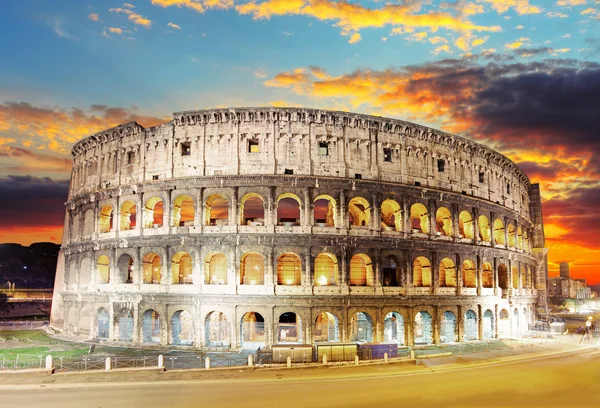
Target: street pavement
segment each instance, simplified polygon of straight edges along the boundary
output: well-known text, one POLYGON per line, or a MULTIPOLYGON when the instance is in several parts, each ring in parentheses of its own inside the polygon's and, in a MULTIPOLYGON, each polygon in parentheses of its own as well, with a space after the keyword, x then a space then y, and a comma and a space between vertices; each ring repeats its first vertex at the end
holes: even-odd
POLYGON ((67 408, 176 407, 180 408, 195 407, 262 407, 292 408, 299 407, 425 407, 447 408, 458 407, 600 407, 600 349, 588 348, 571 353, 491 364, 457 365, 438 367, 395 365, 380 365, 310 369, 257 370, 238 377, 204 380, 184 380, 108 383, 13 385, 0 385, 0 407, 5 408, 53 407, 67 408))

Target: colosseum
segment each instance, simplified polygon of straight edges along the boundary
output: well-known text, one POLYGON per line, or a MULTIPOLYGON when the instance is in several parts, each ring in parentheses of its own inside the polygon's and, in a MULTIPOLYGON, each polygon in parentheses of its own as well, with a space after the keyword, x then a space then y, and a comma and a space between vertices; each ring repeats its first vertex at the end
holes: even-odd
POLYGON ((400 120, 350 113, 311 109, 266 107, 213 109, 175 113, 172 121, 146 129, 134 121, 97 133, 77 142, 72 150, 73 168, 50 322, 56 330, 84 339, 101 339, 117 343, 205 347, 256 348, 288 343, 311 344, 322 342, 382 342, 403 345, 435 344, 519 336, 544 308, 547 270, 539 189, 513 162, 491 149, 465 138, 400 120))

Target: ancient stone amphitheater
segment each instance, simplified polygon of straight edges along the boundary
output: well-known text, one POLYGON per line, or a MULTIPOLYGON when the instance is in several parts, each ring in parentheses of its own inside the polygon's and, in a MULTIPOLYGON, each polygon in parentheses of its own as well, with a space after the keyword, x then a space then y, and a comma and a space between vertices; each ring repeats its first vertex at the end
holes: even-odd
POLYGON ((283 343, 348 342, 391 342, 405 345, 453 342, 516 336, 534 322, 537 310, 544 304, 547 275, 539 190, 513 162, 493 150, 467 139, 399 120, 350 113, 309 109, 268 107, 216 109, 175 113, 172 121, 147 129, 132 121, 78 141, 72 151, 74 163, 51 318, 53 327, 68 334, 117 342, 203 347, 214 346, 255 348, 283 343))

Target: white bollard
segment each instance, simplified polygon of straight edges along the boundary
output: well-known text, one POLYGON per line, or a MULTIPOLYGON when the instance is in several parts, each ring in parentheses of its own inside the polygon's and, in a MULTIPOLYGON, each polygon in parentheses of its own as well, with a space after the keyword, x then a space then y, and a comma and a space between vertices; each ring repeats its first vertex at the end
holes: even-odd
POLYGON ((254 366, 253 355, 248 355, 248 365, 249 367, 253 367, 254 366))
POLYGON ((159 355, 158 358, 158 362, 157 364, 158 368, 164 368, 164 359, 163 355, 159 355))
POLYGON ((327 355, 328 354, 324 354, 323 357, 323 364, 326 365, 328 364, 327 355))
POLYGON ((411 349, 410 352, 410 358, 414 360, 415 358, 415 354, 414 350, 411 349))
POLYGON ((358 367, 359 363, 359 356, 357 355, 355 355, 355 365, 357 365, 358 367))
POLYGON ((49 370, 53 369, 53 360, 52 355, 48 355, 46 358, 45 362, 45 366, 47 370, 49 370))
POLYGON ((205 359, 205 369, 208 369, 206 370, 210 369, 210 359, 211 358, 207 357, 205 359))
POLYGON ((388 353, 384 353, 384 362, 388 362, 388 353))
POLYGON ((112 367, 111 360, 110 356, 109 358, 108 356, 105 361, 105 369, 106 371, 110 371, 112 367))
POLYGON ((287 367, 290 368, 291 368, 292 364, 292 361, 291 356, 288 356, 287 359, 287 367))

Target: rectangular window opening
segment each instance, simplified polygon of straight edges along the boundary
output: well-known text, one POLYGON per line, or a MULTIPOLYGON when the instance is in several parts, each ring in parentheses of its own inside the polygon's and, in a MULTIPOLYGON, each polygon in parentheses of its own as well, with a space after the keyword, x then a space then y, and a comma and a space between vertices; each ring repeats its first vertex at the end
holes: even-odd
POLYGON ((259 148, 259 144, 258 139, 253 138, 248 140, 248 153, 258 153, 260 152, 259 148))
POLYGON ((506 189, 507 194, 510 194, 510 184, 508 183, 507 182, 506 189))
POLYGON ((384 162, 392 162, 392 149, 388 148, 384 148, 383 150, 384 156, 384 162))
POLYGON ((444 172, 445 168, 445 161, 442 159, 438 159, 437 162, 438 172, 444 172))
POLYGON ((362 179, 362 174, 356 173, 355 175, 355 179, 362 179))
POLYGON ((479 183, 483 183, 484 181, 484 174, 483 172, 479 172, 479 183))
POLYGON ((127 155, 127 164, 130 165, 134 163, 135 155, 135 153, 133 152, 128 152, 127 155))
POLYGON ((183 142, 185 143, 181 143, 181 156, 187 156, 191 155, 191 143, 189 142, 183 142))
POLYGON ((152 180, 159 180, 159 175, 153 175, 152 178, 152 180))
POLYGON ((419 181, 415 181, 415 186, 421 186, 421 183, 419 181))
POLYGON ((284 169, 284 174, 289 175, 293 175, 293 169, 284 169))
POLYGON ((321 156, 329 156, 329 143, 327 142, 319 142, 319 148, 318 155, 321 156))

